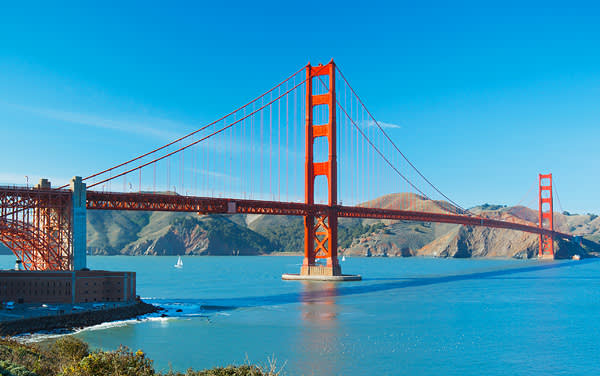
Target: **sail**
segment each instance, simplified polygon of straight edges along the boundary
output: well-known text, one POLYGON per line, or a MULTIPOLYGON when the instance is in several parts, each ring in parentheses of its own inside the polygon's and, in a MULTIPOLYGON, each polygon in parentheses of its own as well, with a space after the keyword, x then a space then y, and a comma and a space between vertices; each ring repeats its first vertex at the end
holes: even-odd
POLYGON ((179 256, 176 264, 175 265, 176 268, 182 268, 183 266, 183 262, 180 256, 179 256))

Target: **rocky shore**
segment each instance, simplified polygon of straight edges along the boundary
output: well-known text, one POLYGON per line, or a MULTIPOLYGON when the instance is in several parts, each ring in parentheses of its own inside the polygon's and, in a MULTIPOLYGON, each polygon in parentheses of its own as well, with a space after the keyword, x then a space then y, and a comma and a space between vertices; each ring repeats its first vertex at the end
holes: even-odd
POLYGON ((130 319, 146 314, 158 312, 161 308, 139 301, 128 305, 112 308, 85 311, 65 314, 37 317, 23 318, 19 319, 0 321, 0 336, 12 336, 25 333, 47 332, 59 329, 72 329, 96 325, 107 322, 130 319))

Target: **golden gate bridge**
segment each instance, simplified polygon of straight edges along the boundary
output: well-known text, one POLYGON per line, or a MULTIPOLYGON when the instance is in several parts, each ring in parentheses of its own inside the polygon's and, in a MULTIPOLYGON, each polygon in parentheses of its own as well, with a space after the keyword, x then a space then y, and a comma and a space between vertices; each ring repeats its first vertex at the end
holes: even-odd
POLYGON ((447 223, 515 230, 539 235, 539 258, 554 258, 554 238, 573 239, 573 235, 555 231, 553 221, 552 174, 539 175, 538 193, 539 215, 537 224, 516 218, 508 220, 471 212, 461 207, 422 174, 400 149, 386 130, 391 125, 377 121, 332 59, 328 64, 315 66, 308 64, 257 97, 219 119, 167 144, 129 160, 83 178, 75 176, 70 184, 54 188, 44 179, 35 187, 0 186, 0 239, 22 262, 25 270, 80 270, 86 268, 86 210, 129 210, 195 212, 201 214, 250 214, 304 216, 304 260, 299 275, 314 278, 343 276, 338 259, 338 219, 347 217, 447 223), (405 193, 388 203, 377 198, 394 192, 405 193))

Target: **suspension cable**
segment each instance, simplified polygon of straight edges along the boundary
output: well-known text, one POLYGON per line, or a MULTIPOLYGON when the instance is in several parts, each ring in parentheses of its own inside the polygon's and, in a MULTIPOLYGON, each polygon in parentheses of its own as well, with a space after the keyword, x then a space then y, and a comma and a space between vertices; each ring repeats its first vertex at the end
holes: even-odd
MULTIPOLYGON (((240 110, 249 106, 281 86, 302 71, 306 67, 304 66, 269 90, 249 102, 214 121, 200 128, 169 143, 151 151, 132 159, 102 171, 81 179, 84 181, 113 170, 145 157, 149 155, 157 152, 194 135, 195 134, 204 130, 230 116, 240 110)), ((56 188, 61 189, 67 187, 69 184, 56 188)), ((97 183, 92 185, 93 186, 97 185, 97 183)))
MULTIPOLYGON (((348 114, 345 108, 344 108, 336 97, 336 102, 337 104, 359 133, 394 171, 412 187, 428 200, 433 201, 432 199, 416 186, 403 174, 399 170, 379 149, 348 114)), ((363 108, 374 121, 380 130, 384 133, 386 137, 403 156, 403 155, 379 125, 372 115, 365 106, 356 93, 349 84, 342 74, 344 80, 363 108)), ((462 212, 472 214, 442 194, 445 197, 456 207, 462 212)), ((329 90, 327 84, 322 80, 320 76, 317 76, 319 80, 326 89, 329 90)), ((410 161, 404 157, 409 163, 410 161)), ((417 169, 411 164, 415 170, 417 169)), ((339 73, 341 73, 338 68, 339 73)))
MULTIPOLYGON (((306 77, 305 79, 274 99, 273 99, 247 115, 216 131, 200 139, 178 149, 139 166, 130 169, 114 176, 95 183, 89 186, 88 189, 93 187, 127 174, 131 172, 157 162, 179 152, 210 138, 228 129, 249 117, 269 106, 281 98, 287 95, 309 79, 306 77)), ((323 66, 320 70, 324 69, 327 66, 323 66)))
POLYGON ((558 192, 557 183, 556 185, 556 180, 557 179, 553 178, 553 188, 555 195, 556 193, 557 200, 562 214, 564 211, 564 210, 562 206, 558 192))
POLYGON ((340 74, 345 83, 346 83, 359 102, 366 111, 370 117, 375 123, 376 125, 396 150, 403 158, 417 173, 424 180, 436 191, 451 203, 463 211, 469 214, 472 214, 447 196, 442 192, 421 173, 405 155, 398 147, 380 125, 379 123, 371 113, 353 88, 348 81, 336 64, 336 69, 340 74))

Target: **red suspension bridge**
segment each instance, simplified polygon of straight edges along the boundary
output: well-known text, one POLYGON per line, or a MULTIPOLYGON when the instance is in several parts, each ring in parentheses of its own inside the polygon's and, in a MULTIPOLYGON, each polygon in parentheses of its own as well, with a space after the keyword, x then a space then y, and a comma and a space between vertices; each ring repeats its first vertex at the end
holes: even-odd
POLYGON ((86 267, 85 254, 86 210, 133 210, 195 212, 202 214, 263 214, 304 216, 304 259, 301 276, 341 276, 337 252, 338 218, 348 217, 448 223, 515 230, 539 234, 539 256, 553 258, 555 238, 570 239, 571 235, 555 231, 553 223, 552 175, 539 175, 539 222, 535 223, 515 219, 503 220, 469 212, 452 200, 422 174, 401 151, 386 130, 394 125, 378 122, 332 60, 326 65, 304 67, 256 98, 217 120, 172 142, 132 159, 84 178, 74 178, 70 185, 53 188, 44 179, 35 187, 0 187, 0 241, 11 249, 27 270, 79 270, 86 267), (377 198, 393 192, 404 192, 390 203, 377 198))

